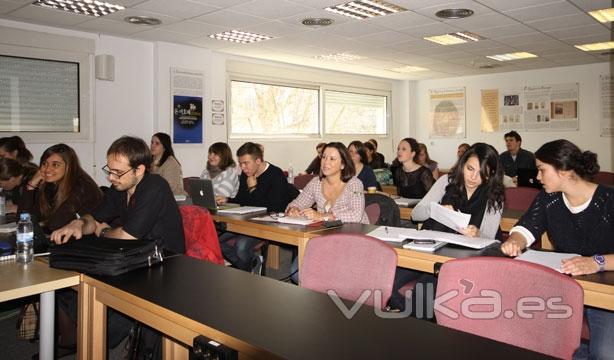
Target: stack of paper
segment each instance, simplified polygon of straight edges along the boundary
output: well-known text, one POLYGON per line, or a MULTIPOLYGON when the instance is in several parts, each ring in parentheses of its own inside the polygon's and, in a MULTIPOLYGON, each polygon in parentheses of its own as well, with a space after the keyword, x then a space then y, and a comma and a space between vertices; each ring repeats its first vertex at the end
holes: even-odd
POLYGON ((237 207, 228 209, 224 209, 218 210, 218 213, 231 214, 246 214, 256 212, 265 211, 268 209, 265 207, 243 206, 239 207, 237 207))
POLYGON ((470 214, 466 214, 458 211, 454 211, 439 204, 435 202, 431 202, 430 207, 430 218, 452 229, 457 231, 461 229, 466 228, 469 224, 471 216, 470 214))
POLYGON ((533 263, 539 264, 553 269, 560 272, 562 271, 562 260, 571 258, 580 255, 574 254, 543 251, 539 251, 528 249, 522 254, 516 258, 516 259, 533 263))
POLYGON ((397 242, 401 242, 405 239, 417 239, 436 240, 476 249, 481 249, 494 243, 498 242, 498 240, 470 237, 462 235, 429 230, 419 230, 406 228, 390 227, 384 227, 381 226, 366 235, 372 236, 385 241, 397 242))

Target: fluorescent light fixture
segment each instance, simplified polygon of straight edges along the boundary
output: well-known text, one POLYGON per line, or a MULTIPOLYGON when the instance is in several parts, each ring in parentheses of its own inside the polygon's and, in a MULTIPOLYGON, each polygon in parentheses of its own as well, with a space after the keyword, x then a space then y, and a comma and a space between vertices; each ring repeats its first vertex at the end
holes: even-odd
POLYGON ((423 38, 426 40, 437 43, 441 45, 451 45, 464 43, 472 41, 476 42, 485 38, 474 33, 468 32, 457 32, 455 33, 451 33, 442 35, 427 37, 423 38))
POLYGON ((356 19, 363 19, 380 16, 406 11, 408 9, 380 0, 356 0, 350 2, 325 8, 325 10, 341 15, 350 17, 356 19))
POLYGON ((223 40, 240 43, 244 44, 251 43, 272 39, 274 37, 252 33, 242 31, 233 29, 233 30, 220 33, 214 34, 209 35, 209 37, 214 39, 223 40))
POLYGON ((338 53, 336 54, 319 55, 314 57, 316 59, 326 61, 341 62, 345 62, 357 60, 364 58, 360 56, 347 53, 338 53))
POLYGON ((421 67, 415 66, 402 66, 404 67, 399 67, 388 69, 391 71, 401 73, 412 73, 429 70, 429 69, 421 67))
POLYGON ((527 52, 518 52, 514 53, 502 54, 498 55, 486 56, 488 58, 493 59, 499 61, 507 61, 523 59, 529 58, 533 58, 537 57, 537 55, 527 52))
POLYGON ((594 51, 603 50, 614 49, 614 41, 609 41, 611 42, 592 43, 579 45, 575 45, 575 47, 581 50, 586 51, 594 51))
POLYGON ((610 22, 614 21, 614 8, 610 8, 606 9, 596 10, 588 13, 598 21, 602 23, 610 22))
POLYGON ((55 9, 91 16, 98 17, 107 15, 126 8, 122 6, 94 0, 37 0, 31 4, 38 6, 55 9))

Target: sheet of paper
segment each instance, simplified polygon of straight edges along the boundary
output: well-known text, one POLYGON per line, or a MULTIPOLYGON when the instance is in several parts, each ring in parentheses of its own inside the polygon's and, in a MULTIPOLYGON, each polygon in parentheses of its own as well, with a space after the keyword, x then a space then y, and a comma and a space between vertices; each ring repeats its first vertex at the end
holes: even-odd
POLYGON ((529 249, 515 259, 538 264, 549 267, 557 271, 561 272, 562 264, 562 260, 574 257, 575 256, 580 256, 576 254, 542 251, 538 251, 529 249))
POLYGON ((413 199, 400 197, 395 199, 394 198, 395 203, 400 206, 411 207, 409 206, 414 206, 419 203, 421 199, 413 199))
POLYGON ((404 235, 405 232, 411 229, 396 227, 379 226, 379 227, 367 234, 368 235, 379 239, 384 241, 397 242, 402 242, 406 238, 404 235))
POLYGON ((233 214, 244 214, 262 211, 266 211, 267 209, 268 208, 264 207, 244 206, 240 206, 242 207, 238 207, 229 209, 218 210, 218 213, 233 214))
POLYGON ((401 242, 406 239, 416 239, 435 240, 475 249, 481 249, 494 243, 498 243, 498 240, 481 238, 468 237, 463 235, 429 230, 421 230, 406 228, 381 226, 367 234, 381 240, 393 242, 401 242))
POLYGON ((465 214, 457 211, 451 210, 435 202, 431 202, 430 207, 430 217, 435 220, 444 225, 452 229, 457 231, 462 228, 466 228, 468 226, 471 216, 470 214, 465 214))
POLYGON ((267 222, 277 222, 277 220, 272 217, 268 215, 263 215, 265 216, 261 216, 250 218, 249 220, 267 222))
POLYGON ((308 225, 319 221, 317 220, 309 219, 301 217, 294 217, 284 216, 286 217, 282 217, 278 218, 278 222, 283 223, 289 224, 304 225, 308 225))

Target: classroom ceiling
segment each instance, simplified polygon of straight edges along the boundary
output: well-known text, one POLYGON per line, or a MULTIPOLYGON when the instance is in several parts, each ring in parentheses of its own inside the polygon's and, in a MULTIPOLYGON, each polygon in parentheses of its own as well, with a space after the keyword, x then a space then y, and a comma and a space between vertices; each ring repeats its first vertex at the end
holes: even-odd
POLYGON ((340 3, 344 0, 102 0, 125 6, 124 10, 97 18, 32 5, 32 0, 0 0, 0 17, 11 20, 150 41, 161 41, 207 48, 218 52, 274 61, 386 78, 419 80, 575 65, 610 61, 611 56, 603 51, 584 52, 573 46, 579 44, 612 41, 612 23, 601 23, 588 15, 589 11, 613 7, 611 0, 466 0, 462 1, 440 0, 386 0, 408 11, 359 21, 323 9, 340 3), (240 44, 209 38, 207 35, 237 29, 270 36, 274 39, 248 44, 240 44), (445 46, 428 41, 422 37, 458 32, 468 31, 486 38, 482 41, 445 46), (463 19, 443 20, 435 16, 436 11, 448 8, 465 8, 473 10, 474 15, 463 19), (500 62, 485 56, 523 51, 533 53, 537 58, 500 62), (161 20, 161 24, 154 26, 135 25, 123 21, 127 16, 149 16, 161 20), (301 24, 304 18, 328 18, 334 21, 332 25, 324 27, 308 27, 301 24), (340 53, 355 55, 362 58, 340 62, 319 59, 315 56, 340 53), (406 74, 389 70, 406 66, 417 66, 429 69, 406 74))

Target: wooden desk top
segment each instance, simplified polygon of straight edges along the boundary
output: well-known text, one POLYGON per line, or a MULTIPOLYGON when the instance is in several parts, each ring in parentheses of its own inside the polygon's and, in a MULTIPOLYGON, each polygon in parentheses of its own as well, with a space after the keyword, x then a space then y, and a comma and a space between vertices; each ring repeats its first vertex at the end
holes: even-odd
POLYGON ((80 280, 80 275, 75 272, 62 270, 51 268, 46 264, 36 260, 26 265, 13 261, 0 261, 0 302, 33 295, 68 287, 78 285, 80 280))
POLYGON ((151 312, 175 322, 177 326, 188 330, 177 330, 168 335, 190 345, 192 333, 202 334, 239 351, 250 358, 322 359, 405 359, 410 354, 417 357, 442 358, 460 357, 465 358, 481 358, 484 354, 503 359, 523 359, 546 358, 540 354, 412 318, 384 319, 375 315, 374 309, 366 306, 361 307, 353 318, 348 320, 327 295, 271 279, 181 256, 169 260, 154 268, 137 270, 117 277, 107 278, 84 277, 85 282, 110 295, 130 302, 142 312, 151 312))

